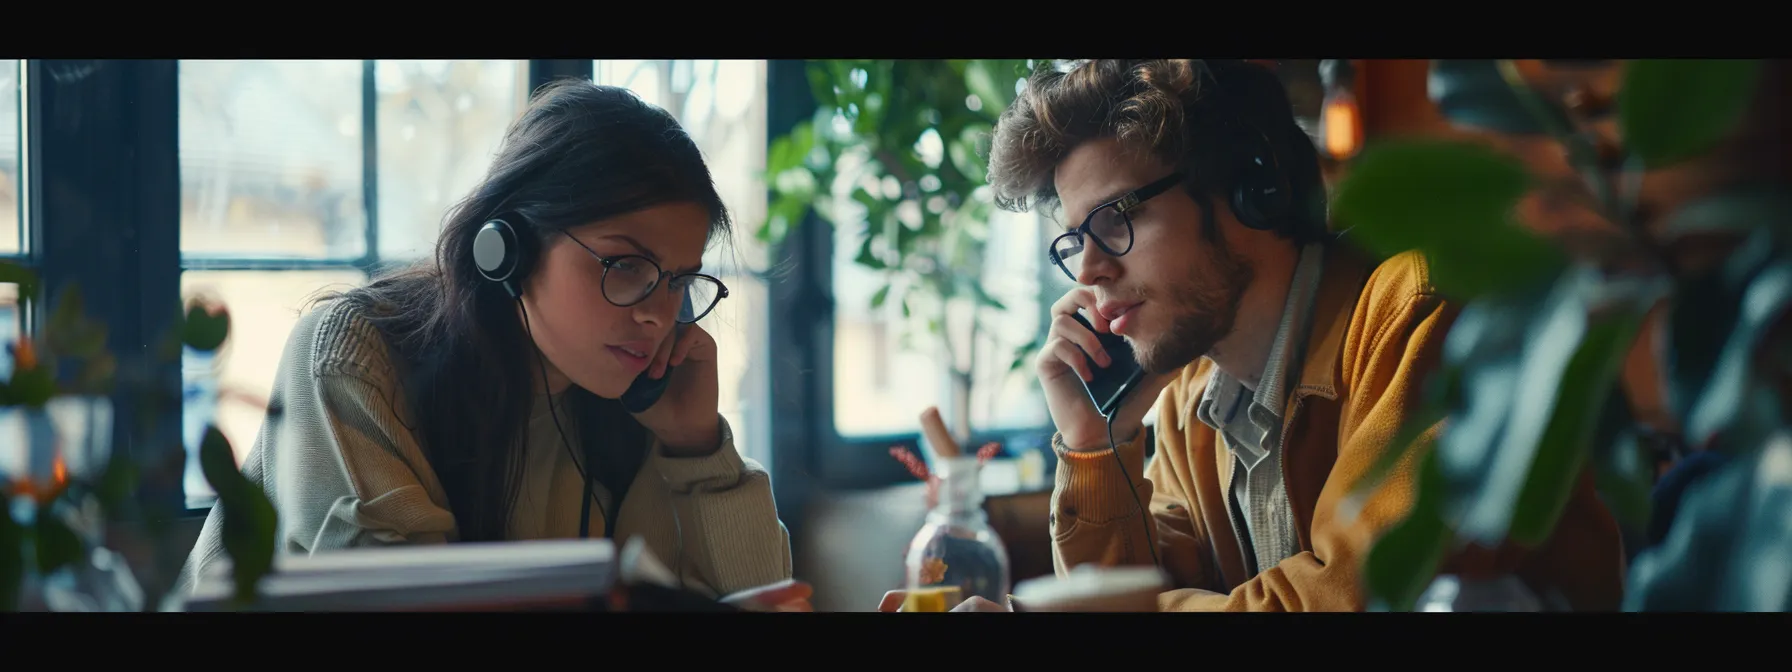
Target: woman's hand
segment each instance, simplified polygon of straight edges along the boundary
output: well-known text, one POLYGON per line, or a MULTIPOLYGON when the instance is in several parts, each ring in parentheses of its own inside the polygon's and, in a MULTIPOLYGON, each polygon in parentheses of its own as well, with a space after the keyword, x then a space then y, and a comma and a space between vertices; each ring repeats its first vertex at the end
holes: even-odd
POLYGON ((645 374, 657 379, 665 375, 668 367, 675 367, 671 373, 671 381, 661 398, 647 410, 634 416, 657 437, 669 456, 701 456, 711 454, 720 448, 719 386, 716 359, 717 348, 714 339, 701 327, 691 324, 675 331, 676 337, 667 339, 657 351, 645 374))

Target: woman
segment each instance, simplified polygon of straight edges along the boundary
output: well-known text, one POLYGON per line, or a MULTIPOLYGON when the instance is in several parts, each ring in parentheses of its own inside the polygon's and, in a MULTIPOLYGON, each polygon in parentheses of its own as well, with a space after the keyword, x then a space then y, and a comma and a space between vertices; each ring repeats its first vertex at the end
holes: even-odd
MULTIPOLYGON (((695 322, 728 295, 720 280, 698 272, 707 243, 730 234, 730 220, 696 145, 669 114, 620 88, 570 80, 545 87, 509 130, 488 175, 447 216, 433 260, 325 298, 297 324, 287 344, 265 420, 243 472, 266 489, 280 516, 279 549, 289 554, 364 546, 578 537, 643 538, 652 553, 670 564, 685 588, 771 606, 806 608, 807 586, 791 585, 792 563, 787 532, 777 517, 766 470, 738 454, 719 412, 715 341, 695 322), (657 403, 632 413, 619 400, 638 378, 666 386, 657 403)), ((220 511, 214 507, 183 572, 188 580, 223 556, 220 511)))

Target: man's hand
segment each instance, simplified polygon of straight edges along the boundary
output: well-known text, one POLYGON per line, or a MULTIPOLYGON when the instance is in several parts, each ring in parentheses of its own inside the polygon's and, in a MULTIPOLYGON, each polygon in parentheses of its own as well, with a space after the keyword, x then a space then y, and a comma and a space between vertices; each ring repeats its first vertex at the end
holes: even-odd
MULTIPOLYGON (((1095 450, 1108 448, 1107 422, 1097 411, 1082 383, 1091 380, 1095 373, 1084 353, 1093 358, 1096 366, 1104 368, 1113 363, 1095 333, 1085 328, 1071 316, 1086 307, 1091 326, 1103 333, 1109 333, 1109 322, 1096 310, 1097 300, 1092 289, 1079 287, 1069 291, 1051 307, 1052 320, 1046 340, 1036 360, 1036 370, 1045 395, 1049 413, 1065 444, 1073 450, 1095 450)), ((1142 420, 1162 389, 1178 375, 1173 372, 1160 375, 1147 375, 1116 412, 1113 423, 1113 438, 1116 443, 1128 442, 1142 430, 1142 420)))
POLYGON ((812 595, 812 587, 805 582, 792 580, 782 582, 745 590, 723 597, 720 601, 748 611, 779 612, 810 612, 815 611, 809 599, 812 595))
MULTIPOLYGON (((1008 612, 1013 611, 1007 607, 981 597, 973 596, 950 610, 954 612, 1008 612)), ((900 590, 887 591, 881 601, 877 611, 887 613, 899 612, 906 599, 906 591, 900 590)))

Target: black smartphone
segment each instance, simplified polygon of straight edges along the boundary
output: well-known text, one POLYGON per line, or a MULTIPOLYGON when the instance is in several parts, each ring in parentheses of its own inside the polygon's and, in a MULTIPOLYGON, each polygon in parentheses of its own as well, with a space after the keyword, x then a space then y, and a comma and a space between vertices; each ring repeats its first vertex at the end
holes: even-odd
POLYGON ((1111 360, 1109 366, 1101 367, 1085 350, 1085 357, 1094 379, 1082 382, 1098 412, 1104 417, 1111 417, 1144 378, 1144 372, 1135 360, 1132 350, 1123 337, 1115 334, 1098 332, 1087 319, 1079 313, 1071 313, 1072 317, 1084 328, 1094 333, 1111 360))
MULTIPOLYGON (((622 404, 629 413, 641 413, 652 407, 660 398, 668 387, 674 367, 668 366, 664 374, 656 380, 650 376, 651 370, 642 372, 620 398, 622 404)), ((688 292, 680 309, 679 321, 675 326, 675 338, 682 336, 689 325, 686 321, 693 316, 693 309, 688 292)))

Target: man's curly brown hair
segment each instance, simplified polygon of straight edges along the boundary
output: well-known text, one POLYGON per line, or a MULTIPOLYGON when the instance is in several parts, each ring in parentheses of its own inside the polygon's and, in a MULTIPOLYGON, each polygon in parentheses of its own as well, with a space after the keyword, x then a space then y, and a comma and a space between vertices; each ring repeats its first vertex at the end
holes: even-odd
POLYGON ((1284 229, 1300 244, 1325 233, 1325 192, 1313 140, 1296 124, 1285 87, 1269 68, 1243 61, 1173 59, 1076 61, 1065 68, 1044 67, 1034 73, 1019 98, 1001 115, 990 149, 988 181, 997 205, 1012 212, 1059 203, 1052 176, 1058 164, 1074 149, 1087 140, 1112 137, 1129 151, 1143 152, 1185 172, 1185 187, 1206 214, 1203 233, 1211 239, 1217 235, 1212 215, 1211 196, 1228 197, 1235 183, 1239 161, 1231 150, 1237 133, 1260 131, 1267 139, 1289 181, 1299 223, 1284 229))

